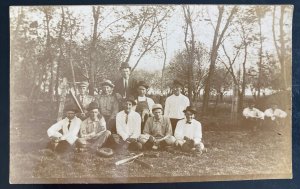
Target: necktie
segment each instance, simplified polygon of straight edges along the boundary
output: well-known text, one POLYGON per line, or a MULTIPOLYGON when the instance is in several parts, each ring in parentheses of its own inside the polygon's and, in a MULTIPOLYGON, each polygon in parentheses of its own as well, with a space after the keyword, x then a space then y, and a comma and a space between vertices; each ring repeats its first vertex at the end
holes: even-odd
POLYGON ((68 127, 67 125, 68 131, 69 131, 71 123, 71 120, 69 120, 69 122, 68 127))
POLYGON ((128 114, 125 114, 125 122, 127 125, 128 121, 128 114))
POLYGON ((126 93, 128 86, 128 81, 129 80, 125 79, 125 86, 124 84, 125 92, 125 96, 126 98, 126 93))
POLYGON ((128 84, 128 80, 126 78, 125 80, 125 90, 127 90, 128 84))
POLYGON ((82 95, 80 100, 81 104, 83 104, 83 97, 82 95))
POLYGON ((191 124, 193 122, 189 121, 189 123, 187 120, 186 124, 191 124))

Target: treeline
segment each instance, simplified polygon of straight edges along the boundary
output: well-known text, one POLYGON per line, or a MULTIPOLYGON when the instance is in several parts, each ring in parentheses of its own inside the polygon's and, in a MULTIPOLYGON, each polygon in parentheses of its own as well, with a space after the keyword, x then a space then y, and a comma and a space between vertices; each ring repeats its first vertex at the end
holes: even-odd
POLYGON ((71 84, 79 81, 88 80, 90 84, 89 91, 93 95, 98 89, 98 84, 104 79, 115 80, 118 76, 118 69, 121 62, 130 62, 133 68, 133 72, 137 78, 147 80, 152 87, 152 93, 169 94, 171 81, 175 78, 179 78, 185 85, 185 94, 193 101, 201 98, 203 105, 202 110, 205 114, 211 95, 217 96, 220 101, 226 92, 233 90, 233 95, 237 97, 238 108, 242 108, 246 89, 251 89, 254 98, 261 98, 264 89, 268 88, 273 90, 289 88, 291 83, 291 26, 292 8, 288 6, 200 6, 185 5, 177 6, 90 6, 90 16, 82 15, 75 11, 74 7, 61 6, 25 7, 12 7, 10 20, 11 28, 11 87, 15 94, 24 96, 30 100, 43 99, 49 99, 54 102, 59 99, 60 87, 63 78, 66 77, 71 84), (167 43, 168 39, 167 24, 173 16, 183 20, 182 27, 184 45, 168 63, 167 61, 167 43), (154 53, 161 55, 162 71, 150 72, 136 69, 143 58, 154 53), (199 40, 198 33, 194 30, 205 30, 208 24, 213 28, 211 46, 206 45, 199 40), (264 32, 266 18, 272 21, 272 33, 264 32), (271 37, 275 51, 270 51, 265 46, 270 44, 266 36, 271 37))

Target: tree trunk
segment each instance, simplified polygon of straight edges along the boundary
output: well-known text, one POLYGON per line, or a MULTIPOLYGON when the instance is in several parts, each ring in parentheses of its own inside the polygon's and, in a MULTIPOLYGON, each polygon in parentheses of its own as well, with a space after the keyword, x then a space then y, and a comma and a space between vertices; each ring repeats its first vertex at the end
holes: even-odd
POLYGON ((45 7, 44 12, 46 20, 46 28, 47 32, 46 37, 46 50, 45 54, 47 62, 50 66, 50 71, 49 88, 48 95, 50 99, 50 101, 54 101, 53 85, 54 71, 54 63, 51 50, 51 41, 50 26, 49 26, 51 18, 50 12, 47 7, 45 7))
POLYGON ((89 93, 90 95, 94 95, 95 87, 95 73, 96 55, 96 49, 97 35, 98 23, 100 12, 100 7, 98 6, 93 6, 92 11, 93 9, 93 20, 94 18, 93 32, 91 44, 90 49, 90 63, 89 87, 89 93))
POLYGON ((259 17, 259 32, 260 44, 259 55, 258 70, 259 68, 258 73, 257 89, 258 93, 256 97, 257 97, 258 100, 260 97, 261 89, 261 85, 262 73, 263 75, 262 70, 262 60, 263 52, 262 54, 263 47, 262 30, 261 17, 259 17))
POLYGON ((62 43, 62 38, 63 28, 65 20, 64 11, 63 7, 61 7, 61 17, 62 17, 60 29, 58 39, 59 54, 57 63, 56 78, 55 90, 56 96, 57 106, 58 108, 59 104, 60 99, 58 91, 59 85, 60 72, 62 59, 63 54, 62 43))
POLYGON ((237 6, 234 6, 231 11, 230 14, 220 35, 219 34, 220 27, 224 11, 224 6, 218 6, 219 12, 218 20, 217 21, 217 25, 215 29, 213 43, 211 53, 210 61, 211 61, 209 69, 208 75, 205 81, 205 85, 203 99, 203 103, 202 112, 205 114, 208 107, 210 94, 211 86, 211 80, 213 76, 215 69, 215 65, 218 53, 218 50, 221 43, 223 39, 223 37, 234 15, 237 11, 237 6))
POLYGON ((279 38, 280 48, 278 45, 275 32, 275 18, 276 6, 274 6, 273 13, 273 21, 272 25, 273 39, 277 54, 279 62, 280 62, 280 67, 281 78, 283 82, 281 88, 286 89, 288 85, 287 80, 288 80, 287 77, 285 62, 286 56, 285 42, 284 37, 285 34, 283 29, 284 25, 284 16, 285 6, 283 5, 284 6, 279 6, 281 7, 280 11, 281 15, 280 13, 279 28, 280 26, 279 33, 279 38))
POLYGON ((239 97, 238 107, 238 111, 241 112, 243 108, 244 104, 243 105, 244 100, 246 85, 246 69, 247 53, 247 48, 248 46, 246 42, 245 41, 244 55, 244 59, 242 67, 243 71, 242 82, 241 87, 241 91, 239 97))
POLYGON ((283 88, 286 89, 288 85, 287 82, 287 77, 285 61, 286 57, 286 51, 285 47, 284 32, 283 28, 284 24, 284 12, 285 6, 281 6, 280 26, 280 38, 279 40, 281 45, 280 46, 280 53, 281 51, 280 61, 279 59, 281 66, 281 72, 283 84, 283 88))

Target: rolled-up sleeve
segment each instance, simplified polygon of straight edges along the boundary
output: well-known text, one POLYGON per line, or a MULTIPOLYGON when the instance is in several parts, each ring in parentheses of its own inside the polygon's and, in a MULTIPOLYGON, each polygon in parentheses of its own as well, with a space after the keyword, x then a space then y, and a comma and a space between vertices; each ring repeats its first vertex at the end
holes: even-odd
POLYGON ((172 136, 173 132, 172 130, 172 126, 169 118, 166 118, 166 136, 169 135, 167 136, 172 136))
POLYGON ((179 144, 180 143, 184 142, 183 137, 184 139, 183 132, 183 126, 180 121, 178 122, 177 123, 176 128, 174 134, 175 137, 178 142, 179 140, 179 144))
POLYGON ((202 139, 202 128, 201 123, 198 122, 196 125, 195 129, 194 138, 194 143, 196 144, 200 144, 200 143, 202 139))
POLYGON ((48 138, 49 137, 56 137, 58 138, 62 136, 62 135, 59 131, 62 129, 64 120, 62 120, 58 122, 51 126, 47 131, 48 138))
POLYGON ((150 130, 151 118, 148 118, 146 122, 144 127, 143 134, 150 134, 150 130))
POLYGON ((141 134, 141 118, 139 114, 137 113, 135 114, 135 118, 136 122, 135 120, 134 130, 132 135, 131 138, 138 138, 141 134))
POLYGON ((124 141, 129 137, 128 133, 126 132, 123 125, 122 116, 123 115, 121 112, 117 114, 116 117, 116 126, 117 134, 119 134, 122 138, 124 141))

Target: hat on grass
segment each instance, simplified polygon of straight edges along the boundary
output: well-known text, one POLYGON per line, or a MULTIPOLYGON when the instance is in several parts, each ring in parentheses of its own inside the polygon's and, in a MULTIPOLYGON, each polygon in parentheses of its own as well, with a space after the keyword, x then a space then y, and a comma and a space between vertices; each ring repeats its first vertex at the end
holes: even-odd
POLYGON ((114 154, 112 149, 110 148, 101 148, 97 149, 97 154, 103 157, 110 157, 114 154))

